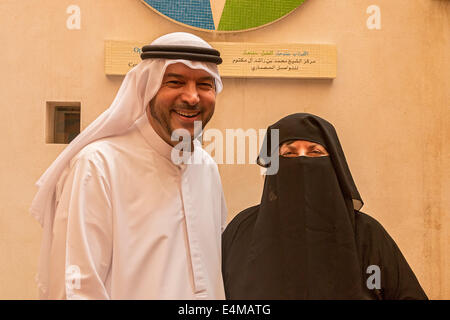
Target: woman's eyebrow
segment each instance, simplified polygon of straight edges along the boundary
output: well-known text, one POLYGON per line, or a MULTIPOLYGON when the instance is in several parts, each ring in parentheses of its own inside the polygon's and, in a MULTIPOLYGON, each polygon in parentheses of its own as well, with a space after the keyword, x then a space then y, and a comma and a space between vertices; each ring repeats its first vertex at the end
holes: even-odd
POLYGON ((291 140, 286 142, 285 141, 284 145, 288 146, 295 142, 296 141, 298 140, 291 140))
POLYGON ((312 144, 310 144, 308 148, 311 149, 315 148, 322 145, 314 143, 312 144))
POLYGON ((291 145, 285 145, 284 148, 280 148, 280 152, 296 152, 297 150, 297 148, 295 146, 291 145))
POLYGON ((286 148, 292 150, 292 149, 296 149, 295 147, 291 145, 293 141, 291 142, 287 143, 289 142, 283 143, 280 147, 280 151, 282 148, 286 148))

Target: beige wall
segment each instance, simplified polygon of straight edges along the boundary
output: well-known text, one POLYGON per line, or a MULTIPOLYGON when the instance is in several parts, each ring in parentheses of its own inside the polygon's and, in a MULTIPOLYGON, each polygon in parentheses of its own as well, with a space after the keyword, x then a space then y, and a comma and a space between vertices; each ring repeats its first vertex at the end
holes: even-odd
MULTIPOLYGON (((437 299, 450 298, 449 238, 450 180, 449 168, 450 150, 449 57, 449 22, 450 2, 446 0, 319 0, 310 0, 280 22, 254 31, 226 34, 193 32, 208 41, 335 43, 338 50, 338 72, 336 80, 224 79, 225 89, 218 99, 215 115, 208 128, 264 128, 286 114, 304 111, 314 113, 329 120, 337 129, 355 180, 365 203, 364 211, 378 219, 395 239, 418 277, 429 297, 437 299), (366 9, 371 3, 381 7, 382 30, 368 30, 366 9)), ((34 183, 65 146, 45 144, 45 101, 80 101, 82 108, 82 127, 86 126, 108 107, 121 83, 123 77, 105 77, 103 69, 103 40, 151 40, 165 33, 190 30, 166 20, 147 8, 138 0, 50 0, 32 1, 1 0, 0 5, 0 98, 0 151, 0 299, 32 299, 36 297, 35 277, 42 230, 27 211, 35 191, 34 183), (66 9, 72 3, 81 7, 81 30, 66 29, 66 9)), ((221 165, 220 170, 231 218, 241 210, 259 202, 263 182, 256 165, 221 165)))

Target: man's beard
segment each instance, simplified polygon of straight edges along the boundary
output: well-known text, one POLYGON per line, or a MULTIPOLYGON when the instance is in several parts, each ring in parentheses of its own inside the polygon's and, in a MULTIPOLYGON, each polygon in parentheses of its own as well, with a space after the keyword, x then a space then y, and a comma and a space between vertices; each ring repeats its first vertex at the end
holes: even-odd
POLYGON ((149 104, 150 114, 165 130, 169 135, 170 136, 172 135, 173 129, 171 125, 170 124, 170 112, 169 114, 169 118, 167 118, 164 114, 160 114, 160 116, 155 110, 155 98, 151 100, 149 104))
MULTIPOLYGON (((150 111, 150 115, 155 119, 171 137, 173 132, 175 129, 171 126, 170 119, 171 115, 169 111, 168 117, 163 113, 157 113, 155 106, 155 99, 152 99, 149 104, 150 111)), ((185 103, 176 104, 172 106, 171 105, 171 109, 178 110, 182 109, 192 111, 201 111, 201 107, 197 103, 195 106, 191 106, 185 103)), ((196 138, 200 135, 205 125, 209 122, 212 117, 213 113, 211 113, 209 117, 202 122, 201 130, 198 132, 194 131, 191 137, 192 140, 196 138)))

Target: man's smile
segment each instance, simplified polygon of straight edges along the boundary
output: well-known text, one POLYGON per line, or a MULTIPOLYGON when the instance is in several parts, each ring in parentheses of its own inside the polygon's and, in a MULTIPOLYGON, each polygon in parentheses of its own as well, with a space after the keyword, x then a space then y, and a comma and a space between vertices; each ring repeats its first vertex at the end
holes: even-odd
POLYGON ((176 114, 177 118, 182 119, 180 120, 191 122, 198 119, 200 117, 201 111, 197 110, 174 110, 172 111, 176 114))

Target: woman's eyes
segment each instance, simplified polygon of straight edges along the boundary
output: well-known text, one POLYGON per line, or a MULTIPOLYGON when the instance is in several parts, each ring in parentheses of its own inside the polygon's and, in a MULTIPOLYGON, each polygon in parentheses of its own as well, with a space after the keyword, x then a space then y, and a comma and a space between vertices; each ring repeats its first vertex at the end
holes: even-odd
MULTIPOLYGON (((318 149, 314 149, 314 150, 308 152, 307 154, 322 155, 324 154, 324 152, 318 149)), ((282 153, 282 156, 290 156, 288 155, 298 156, 298 154, 297 153, 288 151, 289 152, 286 152, 282 153)))

